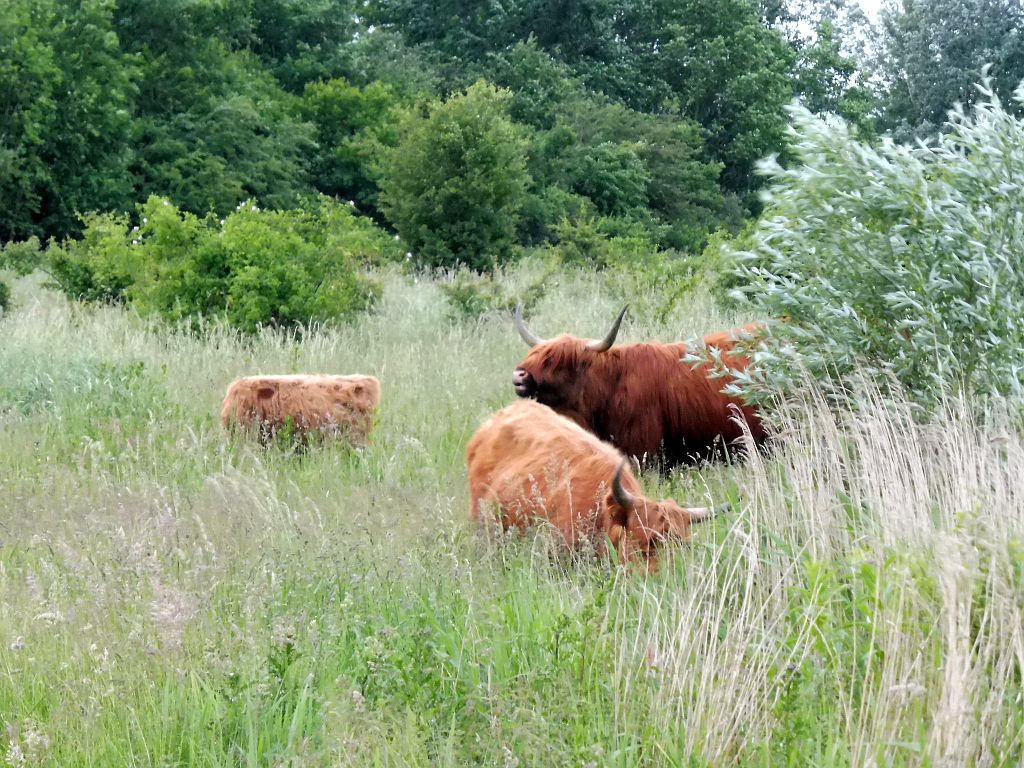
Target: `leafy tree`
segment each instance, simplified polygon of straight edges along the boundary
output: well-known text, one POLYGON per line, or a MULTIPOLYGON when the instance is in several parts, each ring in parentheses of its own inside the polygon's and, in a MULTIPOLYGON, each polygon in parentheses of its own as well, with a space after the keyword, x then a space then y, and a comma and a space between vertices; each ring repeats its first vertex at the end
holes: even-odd
POLYGON ((582 83, 568 66, 540 47, 535 40, 532 39, 489 55, 487 67, 491 78, 494 83, 510 91, 509 114, 515 121, 546 131, 554 127, 560 112, 566 105, 586 99, 588 95, 582 83))
POLYGON ((313 127, 297 118, 298 99, 284 91, 249 53, 232 49, 248 42, 250 19, 247 4, 240 1, 211 4, 176 0, 127 0, 119 8, 118 25, 143 63, 137 105, 139 116, 134 128, 137 156, 134 166, 138 197, 154 194, 173 197, 184 209, 202 214, 210 209, 223 213, 232 209, 241 198, 254 197, 272 208, 294 205, 300 196, 311 191, 305 162, 313 149, 313 127))
MULTIPOLYGON (((934 403, 949 387, 982 394, 1020 392, 1024 383, 1019 353, 1024 344, 1024 273, 1019 266, 1024 247, 1024 229, 1020 224, 1021 180, 1024 176, 1024 121, 1006 111, 987 85, 972 115, 956 112, 950 131, 931 144, 869 146, 853 138, 844 124, 827 124, 801 108, 795 109, 794 163, 787 169, 771 162, 765 167, 771 180, 765 211, 750 238, 741 273, 748 283, 743 292, 757 317, 790 319, 773 325, 771 340, 757 351, 758 373, 742 379, 751 391, 787 385, 802 370, 812 371, 837 398, 843 385, 830 381, 830 373, 846 376, 858 366, 881 382, 892 376, 911 397, 924 404, 934 403)), ((1016 95, 1018 106, 1024 103, 1024 87, 1016 95)))
POLYGON ((530 40, 490 59, 498 83, 511 91, 510 116, 537 129, 531 142, 529 168, 534 181, 533 198, 526 208, 527 241, 536 242, 553 237, 563 217, 576 218, 594 215, 626 216, 647 223, 649 235, 671 247, 698 249, 704 236, 722 223, 719 216, 724 203, 717 183, 721 165, 707 162, 699 125, 672 114, 644 114, 589 92, 567 67, 530 40))
POLYGON ((675 9, 657 65, 660 75, 670 86, 681 113, 703 126, 709 155, 723 164, 722 187, 737 193, 755 188, 754 167, 758 159, 783 149, 786 124, 783 107, 792 98, 793 88, 789 76, 791 52, 780 35, 762 24, 754 6, 745 0, 688 0, 671 4, 675 9))
POLYGON ((418 263, 431 266, 466 265, 478 270, 489 269, 510 256, 529 180, 526 168, 526 143, 519 128, 508 118, 509 94, 481 81, 443 103, 428 104, 425 113, 411 112, 406 120, 401 143, 385 151, 380 163, 380 201, 385 214, 412 249, 418 263))
POLYGON ((869 58, 868 41, 875 33, 860 6, 850 0, 830 0, 826 2, 790 2, 786 6, 781 23, 785 29, 795 52, 794 73, 794 88, 801 103, 814 113, 820 115, 832 114, 839 115, 858 128, 863 136, 875 135, 874 120, 878 105, 877 93, 867 84, 871 74, 864 67, 869 58))
POLYGON ((30 235, 64 235, 77 229, 76 212, 87 206, 113 208, 127 206, 131 195, 129 134, 134 62, 121 54, 113 24, 111 0, 11 0, 0 8, 0 194, 5 202, 0 215, 0 240, 21 238, 30 235))
MULTIPOLYGON (((746 193, 757 183, 752 173, 756 159, 783 148, 785 123, 783 108, 793 95, 789 74, 792 52, 779 32, 764 25, 761 8, 752 0, 513 0, 498 6, 485 0, 454 0, 426 5, 408 0, 376 0, 368 5, 368 18, 404 35, 412 45, 433 46, 444 60, 459 62, 452 77, 458 83, 459 70, 493 77, 514 87, 533 71, 545 78, 537 100, 557 98, 556 69, 516 47, 528 41, 564 65, 583 86, 643 113, 674 113, 696 121, 703 129, 709 159, 724 163, 721 179, 725 189, 746 193)), ((522 105, 529 121, 542 120, 535 106, 531 115, 524 98, 522 105)))
POLYGON ((378 81, 387 84, 404 96, 439 95, 452 86, 449 74, 445 72, 437 52, 428 45, 410 45, 401 33, 390 29, 375 28, 361 31, 359 35, 342 49, 345 61, 344 74, 352 83, 365 86, 378 81))
POLYGON ((324 194, 352 199, 369 208, 376 210, 378 190, 370 164, 372 157, 371 145, 375 139, 390 140, 396 124, 398 100, 393 87, 380 83, 372 83, 361 89, 341 78, 323 82, 311 83, 306 86, 301 106, 301 115, 316 127, 317 152, 312 161, 312 180, 318 191, 324 194))
POLYGON ((905 0, 899 5, 891 4, 882 14, 882 54, 878 66, 883 83, 883 106, 880 127, 890 130, 898 140, 931 135, 943 127, 947 112, 957 103, 969 106, 978 98, 974 85, 980 79, 984 64, 992 64, 989 74, 996 93, 1007 99, 1024 76, 1024 6, 1017 0, 905 0))
POLYGON ((352 40, 357 27, 356 17, 357 9, 353 0, 252 0, 253 50, 268 66, 283 87, 299 94, 308 83, 335 78, 344 73, 345 59, 344 47, 352 40))

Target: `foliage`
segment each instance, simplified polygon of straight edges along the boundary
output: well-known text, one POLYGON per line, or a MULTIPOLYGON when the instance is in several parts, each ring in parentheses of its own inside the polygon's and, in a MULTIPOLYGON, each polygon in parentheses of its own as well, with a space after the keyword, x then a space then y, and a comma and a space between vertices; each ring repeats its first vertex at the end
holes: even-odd
POLYGON ((121 54, 110 0, 82 0, 73 4, 51 0, 11 0, 0 6, 0 198, 5 202, 0 211, 0 242, 36 235, 67 234, 77 230, 77 212, 88 207, 104 209, 126 205, 132 197, 128 171, 132 96, 135 60, 121 54))
POLYGON ((499 83, 511 89, 510 115, 536 128, 530 140, 529 169, 534 182, 530 199, 524 210, 526 241, 536 243, 554 237, 554 226, 565 217, 575 218, 595 213, 635 219, 646 226, 650 234, 662 246, 698 251, 709 232, 722 223, 723 199, 718 183, 722 165, 707 161, 698 124, 671 114, 643 114, 587 92, 578 80, 569 76, 568 69, 532 43, 521 44, 492 60, 499 83))
POLYGON ((175 0, 167 2, 139 0, 118 6, 117 22, 127 48, 142 61, 135 107, 140 115, 133 125, 136 199, 142 200, 153 194, 173 198, 181 208, 200 215, 212 210, 226 215, 241 198, 256 197, 265 206, 282 209, 296 204, 299 197, 312 192, 305 165, 313 149, 313 127, 296 117, 298 98, 284 91, 270 73, 245 49, 251 21, 245 3, 206 4, 175 0))
MULTIPOLYGON (((949 388, 982 394, 1019 392, 1024 381, 1019 352, 1024 344, 1024 274, 1018 266, 1024 243, 1020 206, 1024 168, 1024 121, 1005 110, 986 82, 981 88, 985 96, 970 116, 960 111, 953 113, 950 131, 931 144, 898 145, 886 140, 876 149, 853 138, 844 124, 827 125, 801 108, 794 109, 796 162, 788 170, 772 162, 764 167, 772 183, 764 217, 757 225, 742 273, 750 284, 742 289, 757 317, 790 319, 774 325, 772 341, 758 353, 758 381, 744 380, 743 384, 783 386, 795 379, 796 368, 804 367, 825 383, 832 372, 845 377, 858 366, 879 381, 892 376, 918 403, 933 404, 949 388)), ((1024 102, 1024 89, 1018 89, 1016 100, 1024 102)))
MULTIPOLYGON (((474 428, 511 399, 510 369, 526 352, 506 317, 446 323, 446 300, 428 275, 414 281, 397 270, 384 274, 385 296, 374 315, 297 334, 268 329, 246 338, 216 323, 201 338, 110 306, 83 313, 30 278, 17 282, 21 305, 4 318, 0 358, 0 521, 0 665, 11 673, 0 675, 0 762, 28 766, 216 765, 345 766, 856 766, 1021 765, 1024 750, 1020 649, 1024 646, 1024 557, 1019 496, 1024 437, 1001 418, 978 423, 957 405, 932 425, 879 411, 870 392, 858 408, 833 418, 815 399, 788 409, 776 450, 758 461, 640 478, 650 496, 713 506, 730 499, 736 511, 694 528, 691 544, 671 546, 657 575, 609 568, 607 562, 563 555, 547 534, 502 535, 471 524, 466 506, 465 445, 474 428), (371 445, 357 452, 326 445, 298 456, 226 440, 216 421, 222 395, 233 376, 259 371, 372 371, 385 380, 385 400, 371 445)), ((615 273, 559 272, 528 319, 535 331, 603 335, 621 304, 615 273)), ((631 308, 621 339, 675 339, 740 322, 697 294, 662 324, 631 308)), ((532 278, 517 266, 501 276, 506 285, 532 278)))
POLYGON ((8 269, 21 276, 27 275, 42 265, 44 261, 44 254, 40 241, 37 237, 33 236, 23 241, 10 241, 0 246, 0 269, 8 269))
POLYGON ((724 164, 722 175, 722 188, 736 192, 748 191, 755 186, 754 165, 761 157, 783 149, 785 125, 784 105, 792 98, 793 88, 789 78, 791 53, 779 34, 764 27, 751 4, 742 0, 689 0, 674 5, 669 39, 664 43, 664 54, 660 58, 660 74, 671 87, 681 112, 704 127, 709 152, 714 159, 724 164))
POLYGON ((754 186, 753 165, 759 157, 783 147, 784 106, 793 93, 790 77, 791 52, 780 34, 763 23, 758 5, 748 0, 580 0, 569 5, 541 0, 521 0, 500 5, 476 0, 446 5, 442 11, 408 0, 375 0, 368 8, 368 19, 402 33, 412 45, 433 47, 442 57, 457 60, 463 68, 483 68, 485 75, 516 89, 518 82, 537 77, 536 96, 520 99, 521 114, 539 124, 552 119, 536 109, 537 102, 561 98, 578 86, 560 81, 559 74, 570 74, 589 90, 642 113, 669 113, 695 120, 703 129, 711 161, 723 163, 723 189, 746 192, 754 186), (538 49, 552 57, 547 64, 535 53, 538 49))
POLYGON ((380 199, 382 210, 411 249, 418 264, 435 267, 465 265, 478 270, 490 269, 511 257, 521 208, 525 200, 528 177, 525 162, 525 145, 520 130, 507 118, 508 93, 481 81, 443 103, 428 104, 425 115, 414 110, 407 115, 399 144, 386 150, 380 161, 380 199))
MULTIPOLYGON (((315 191, 352 200, 379 222, 386 221, 379 190, 390 183, 392 219, 413 243, 421 264, 470 264, 479 269, 508 258, 516 246, 544 245, 562 218, 595 215, 634 219, 661 248, 696 253, 719 227, 734 230, 756 207, 752 163, 765 154, 785 151, 782 105, 796 92, 814 105, 865 121, 872 105, 844 48, 846 16, 805 15, 819 32, 818 43, 794 54, 778 29, 778 18, 796 18, 780 0, 575 0, 569 4, 538 0, 463 0, 429 7, 409 0, 89 0, 13 0, 0 9, 0 196, 0 242, 32 236, 60 239, 80 233, 80 212, 126 213, 155 193, 198 216, 228 214, 239 199, 254 198, 260 206, 282 211, 315 191), (501 173, 476 177, 457 168, 457 152, 436 165, 432 153, 405 158, 398 152, 400 115, 418 113, 410 104, 449 99, 436 116, 422 115, 426 134, 438 127, 481 79, 502 87, 501 107, 485 111, 493 157, 475 156, 467 167, 494 165, 501 173), (398 178, 417 181, 434 201, 398 189, 398 178), (443 187, 468 199, 482 195, 467 212, 443 187), (434 175, 412 174, 413 158, 419 158, 434 175)), ((418 119, 409 117, 402 129, 408 133, 418 119)))
POLYGON ((293 93, 299 93, 309 83, 333 79, 344 72, 344 49, 355 33, 357 10, 352 0, 255 0, 252 4, 253 50, 263 60, 282 86, 293 93))
POLYGON ((306 86, 300 110, 304 118, 316 127, 317 152, 310 164, 313 183, 322 194, 349 198, 368 208, 376 208, 377 186, 369 165, 374 140, 393 144, 396 127, 397 97, 392 86, 376 82, 359 89, 341 78, 322 82, 311 83, 306 86))
POLYGON ((0 314, 9 311, 11 304, 11 293, 9 285, 0 279, 0 314))
POLYGON ((990 64, 991 87, 1004 99, 1008 99, 1024 75, 1024 6, 1017 0, 907 0, 888 7, 882 16, 881 55, 878 66, 883 80, 881 128, 890 130, 897 140, 928 136, 943 128, 948 110, 959 104, 969 107, 978 98, 975 86, 985 64, 990 64))
POLYGON ((156 313, 171 320, 220 315, 237 328, 251 333, 262 326, 289 327, 344 318, 369 308, 379 294, 379 287, 358 272, 358 265, 397 258, 398 244, 368 221, 351 214, 349 207, 321 198, 309 201, 304 209, 266 212, 248 200, 221 221, 212 215, 202 219, 154 196, 140 210, 140 225, 131 228, 127 217, 113 214, 87 215, 83 239, 66 242, 53 258, 50 270, 65 293, 85 301, 130 301, 144 313, 156 313))
POLYGON ((639 268, 644 261, 658 250, 645 228, 633 221, 601 216, 594 217, 587 216, 576 219, 565 218, 555 226, 555 243, 551 248, 552 253, 564 264, 578 267, 583 266, 600 269, 615 266, 639 268))
POLYGON ((488 312, 496 311, 508 315, 519 305, 528 312, 543 298, 556 272, 557 264, 549 263, 538 275, 522 285, 509 285, 505 274, 481 275, 465 268, 459 269, 450 282, 439 283, 448 301, 452 315, 458 319, 475 319, 488 312))
POLYGON ((400 33, 388 29, 374 28, 361 31, 358 37, 345 47, 345 76, 354 83, 365 86, 378 81, 388 84, 405 97, 413 97, 428 94, 436 95, 444 92, 447 81, 436 51, 429 47, 409 45, 400 33))
POLYGON ((137 241, 133 241, 134 233, 129 233, 130 221, 129 216, 112 213, 92 213, 83 216, 84 230, 81 239, 68 239, 61 247, 52 249, 50 256, 49 272, 63 291, 70 297, 80 301, 120 303, 128 299, 127 291, 141 276, 144 266, 137 241))
POLYGON ((797 55, 795 87, 801 103, 812 112, 819 115, 836 114, 858 128, 860 134, 866 138, 875 134, 874 114, 877 98, 867 85, 858 80, 859 70, 857 61, 843 50, 840 32, 834 19, 826 17, 818 23, 813 42, 801 48, 797 55))

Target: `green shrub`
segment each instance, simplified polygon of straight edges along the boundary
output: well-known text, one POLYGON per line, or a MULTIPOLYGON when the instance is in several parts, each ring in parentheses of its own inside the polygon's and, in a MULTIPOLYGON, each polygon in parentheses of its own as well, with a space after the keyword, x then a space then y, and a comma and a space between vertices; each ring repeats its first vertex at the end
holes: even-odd
POLYGON ((521 305, 528 312, 543 296, 558 266, 551 263, 534 279, 523 286, 510 286, 498 276, 492 275, 482 276, 466 268, 460 269, 451 282, 439 284, 448 300, 455 319, 474 319, 490 311, 511 313, 517 305, 521 305))
POLYGON ((0 281, 0 312, 7 312, 10 308, 11 301, 10 298, 10 288, 5 282, 0 281))
POLYGON ((638 268, 648 261, 657 261, 659 248, 650 236, 647 228, 641 223, 625 218, 583 215, 575 218, 564 217, 554 228, 556 241, 551 250, 562 263, 573 266, 583 266, 602 268, 617 266, 628 268, 638 268))
POLYGON ((526 151, 520 128, 507 117, 508 92, 481 81, 443 103, 430 105, 426 115, 411 111, 403 126, 404 138, 394 147, 383 149, 379 163, 380 204, 385 214, 411 248, 418 265, 447 268, 462 265, 478 270, 491 270, 512 255, 521 210, 527 197, 526 151))
MULTIPOLYGON (((801 108, 794 108, 794 161, 788 169, 770 161, 763 168, 772 181, 764 214, 751 236, 753 246, 741 255, 742 294, 761 318, 789 317, 789 322, 775 324, 774 337, 759 350, 757 370, 741 382, 751 393, 787 385, 803 367, 836 392, 841 385, 829 384, 829 373, 848 374, 859 364, 878 380, 894 379, 917 401, 928 406, 950 388, 983 394, 1020 392, 1024 377, 1020 351, 1024 346, 1024 271, 1020 267, 1024 244, 1021 208, 1024 194, 1024 121, 1007 112, 986 86, 981 87, 985 97, 969 116, 958 110, 951 113, 950 130, 930 144, 898 145, 886 140, 877 148, 857 141, 842 122, 823 122, 801 108)), ((1024 85, 1015 96, 1024 103, 1024 85)))
POLYGON ((142 255, 129 232, 130 222, 127 216, 111 213, 91 213, 81 217, 85 226, 81 240, 69 240, 50 254, 49 272, 63 291, 73 299, 90 302, 123 302, 127 297, 127 291, 133 284, 142 266, 142 255))
POLYGON ((0 268, 9 269, 19 275, 25 276, 44 264, 44 252, 38 237, 33 236, 23 241, 11 241, 4 244, 0 249, 0 268))
POLYGON ((344 318, 369 308, 380 293, 377 284, 358 271, 358 266, 397 259, 401 246, 372 223, 353 214, 349 207, 322 197, 308 200, 305 208, 286 211, 264 211, 248 200, 224 219, 198 217, 154 196, 141 206, 139 225, 131 227, 128 218, 107 213, 85 216, 86 229, 81 240, 66 242, 52 259, 51 270, 63 290, 77 299, 96 301, 131 301, 141 312, 158 314, 170 320, 204 316, 221 316, 236 327, 251 333, 261 326, 289 327, 344 318))
POLYGON ((366 208, 376 208, 378 189, 370 167, 372 139, 393 132, 397 100, 393 87, 377 82, 358 88, 342 78, 306 84, 300 108, 302 116, 316 127, 318 148, 310 164, 315 187, 326 195, 350 197, 366 208))

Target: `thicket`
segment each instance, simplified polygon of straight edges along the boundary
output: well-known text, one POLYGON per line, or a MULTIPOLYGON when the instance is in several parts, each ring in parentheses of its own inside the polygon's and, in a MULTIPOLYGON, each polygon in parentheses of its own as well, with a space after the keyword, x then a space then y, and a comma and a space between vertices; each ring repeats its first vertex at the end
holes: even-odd
POLYGON ((516 226, 527 194, 526 145, 521 131, 507 116, 508 93, 481 81, 442 104, 427 105, 424 115, 417 110, 410 111, 401 130, 402 138, 396 146, 384 150, 380 163, 382 210, 409 246, 418 264, 433 267, 461 264, 480 270, 490 270, 510 257, 515 240, 516 226))
POLYGON ((537 246, 577 264, 605 267, 623 254, 651 251, 668 263, 698 255, 716 233, 737 233, 760 209, 755 162, 766 155, 791 156, 784 108, 794 97, 816 114, 845 116, 869 139, 878 127, 924 136, 956 98, 969 99, 980 61, 993 60, 993 85, 1000 94, 1024 75, 1019 5, 1005 0, 931 0, 888 9, 874 30, 850 0, 758 2, 754 0, 585 0, 571 6, 531 0, 495 4, 478 0, 437 8, 406 0, 257 0, 251 3, 190 0, 9 0, 0 11, 0 242, 40 237, 44 242, 82 235, 86 212, 128 215, 136 226, 138 206, 154 194, 199 217, 229 215, 243 199, 276 211, 296 208, 317 192, 356 203, 359 212, 400 233, 417 264, 485 269, 537 246), (939 79, 931 84, 928 51, 943 50, 939 79))
POLYGON ((100 213, 86 215, 82 239, 71 239, 41 255, 41 263, 66 294, 84 301, 129 302, 144 314, 157 314, 171 321, 202 317, 220 317, 248 333, 263 327, 287 327, 343 319, 371 307, 381 288, 363 273, 362 266, 400 258, 400 245, 367 219, 353 214, 349 207, 324 197, 308 200, 306 207, 282 211, 261 210, 253 201, 245 201, 223 219, 212 214, 202 218, 183 210, 154 195, 140 208, 137 226, 127 215, 100 213))
MULTIPOLYGON (((1024 338, 1024 121, 1005 108, 987 82, 980 87, 982 98, 970 113, 951 111, 947 131, 930 142, 902 145, 885 139, 876 147, 857 140, 843 122, 825 122, 799 107, 792 109, 794 162, 786 169, 774 161, 763 164, 769 181, 764 214, 749 237, 750 249, 740 254, 741 294, 757 317, 787 319, 772 325, 771 338, 757 349, 757 371, 742 376, 740 384, 755 392, 789 387, 807 370, 841 398, 841 383, 858 369, 882 384, 896 381, 912 400, 931 406, 951 391, 983 395, 1021 393, 1024 377, 1020 356, 1024 338)), ((1024 83, 1014 97, 1024 106, 1024 83)))
POLYGON ((158 2, 154 0, 12 0, 0 9, 0 187, 6 204, 0 214, 0 241, 79 236, 85 212, 135 213, 137 205, 155 194, 198 216, 229 214, 241 200, 255 199, 261 207, 287 210, 315 191, 357 202, 362 212, 411 235, 412 252, 422 263, 481 267, 522 247, 556 242, 564 219, 609 216, 644 225, 656 247, 698 251, 711 231, 742 219, 753 199, 749 168, 758 155, 780 149, 792 47, 751 0, 732 0, 727 8, 706 1, 629 7, 607 1, 569 12, 537 3, 465 4, 454 16, 402 2, 357 3, 350 0, 260 0, 254 3, 158 2), (491 151, 510 155, 506 164, 474 156, 465 171, 453 166, 450 141, 424 146, 416 169, 395 149, 415 146, 421 127, 411 114, 447 116, 450 135, 472 133, 474 116, 460 106, 480 79, 512 93, 501 99, 510 125, 493 134, 491 151), (467 197, 468 210, 405 193, 411 177, 428 196, 467 197), (497 204, 490 221, 480 220, 488 204, 497 204), (527 175, 518 171, 518 155, 526 157, 527 175))

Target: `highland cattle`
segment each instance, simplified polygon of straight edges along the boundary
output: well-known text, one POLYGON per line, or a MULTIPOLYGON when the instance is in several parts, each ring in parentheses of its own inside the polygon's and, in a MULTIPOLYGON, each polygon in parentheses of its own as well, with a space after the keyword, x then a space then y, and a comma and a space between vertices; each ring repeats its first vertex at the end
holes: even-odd
POLYGON ((381 387, 376 377, 361 375, 300 375, 262 375, 239 378, 230 385, 224 399, 221 414, 222 425, 229 430, 237 428, 256 434, 261 442, 268 442, 284 429, 303 443, 311 433, 342 439, 356 445, 365 445, 373 427, 376 413, 381 403, 381 387))
MULTIPOLYGON (((627 308, 622 309, 605 338, 591 342, 565 333, 547 341, 530 331, 517 307, 514 323, 521 337, 532 349, 513 373, 513 388, 520 397, 533 399, 559 412, 636 459, 670 466, 722 456, 742 443, 747 432, 756 446, 765 442, 766 432, 756 408, 722 391, 733 379, 729 376, 717 376, 711 361, 695 365, 682 359, 694 349, 686 343, 636 343, 613 346, 627 308)), ((716 349, 725 365, 734 370, 746 370, 750 358, 733 350, 740 335, 758 333, 761 325, 754 323, 732 332, 724 331, 704 336, 704 346, 716 349)))
POLYGON ((689 541, 691 524, 709 518, 708 508, 684 508, 671 499, 657 501, 647 498, 624 456, 612 446, 542 404, 522 400, 497 412, 476 431, 467 448, 472 519, 477 519, 489 510, 495 512, 503 527, 524 529, 541 519, 550 523, 573 549, 589 544, 599 553, 606 553, 610 543, 623 561, 643 561, 656 568, 658 547, 669 538, 689 541))

